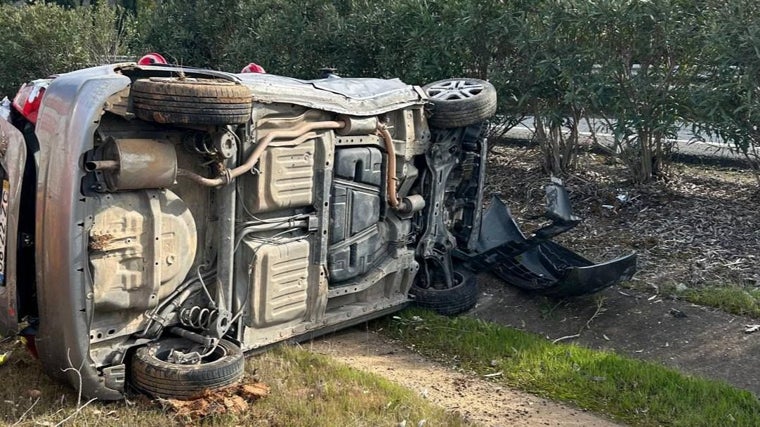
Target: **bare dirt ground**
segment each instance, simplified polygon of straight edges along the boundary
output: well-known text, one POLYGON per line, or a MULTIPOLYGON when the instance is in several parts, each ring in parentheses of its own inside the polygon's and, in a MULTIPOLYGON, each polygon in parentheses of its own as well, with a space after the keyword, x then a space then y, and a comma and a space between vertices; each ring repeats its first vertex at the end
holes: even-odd
MULTIPOLYGON (((539 334, 549 340, 571 342, 661 363, 691 374, 718 379, 760 395, 760 366, 753 358, 760 353, 760 332, 745 334, 746 325, 760 321, 685 302, 673 296, 673 290, 698 289, 709 286, 731 286, 746 289, 760 288, 760 270, 756 267, 760 251, 760 231, 757 226, 758 186, 749 170, 693 165, 674 165, 665 181, 636 187, 626 182, 623 167, 597 155, 587 154, 579 159, 581 171, 564 179, 577 214, 586 220, 578 227, 557 240, 593 260, 602 261, 635 251, 639 254, 638 272, 632 281, 591 296, 559 300, 523 292, 486 273, 479 276, 481 296, 478 304, 468 315, 539 334)), ((475 422, 490 425, 611 425, 607 420, 529 395, 498 387, 486 381, 435 364, 377 335, 354 331, 315 342, 313 348, 359 368, 375 372, 422 393, 443 406, 457 410, 475 422)), ((546 177, 538 165, 537 150, 500 145, 490 156, 487 193, 499 193, 526 232, 539 226, 533 218, 543 213, 546 177)))
POLYGON ((525 393, 507 388, 470 374, 456 371, 430 361, 384 336, 371 331, 352 329, 304 345, 313 351, 330 356, 339 361, 359 369, 374 373, 409 388, 439 406, 460 414, 474 424, 492 426, 573 426, 604 427, 617 425, 596 415, 525 393))
POLYGON ((756 362, 760 349, 760 333, 746 334, 744 326, 758 321, 673 299, 618 287, 608 289, 594 296, 562 300, 554 300, 526 293, 506 285, 494 276, 480 275, 481 295, 479 303, 468 315, 534 333, 553 341, 575 342, 586 347, 608 350, 631 357, 654 361, 690 374, 724 381, 760 395, 760 367, 756 362))
MULTIPOLYGON (((581 159, 583 171, 565 179, 577 214, 586 219, 580 226, 561 237, 561 242, 598 262, 636 250, 639 255, 639 271, 632 282, 590 296, 559 300, 522 292, 485 273, 479 276, 481 295, 477 307, 465 314, 535 333, 553 341, 571 342, 657 362, 696 375, 723 380, 760 395, 760 365, 754 359, 760 352, 760 332, 745 333, 746 326, 760 321, 690 304, 672 296, 672 289, 697 289, 707 286, 730 286, 748 289, 760 288, 760 270, 756 267, 760 251, 760 230, 757 225, 758 189, 751 174, 743 170, 676 165, 682 171, 667 182, 635 187, 626 184, 620 167, 592 154, 581 159)), ((352 366, 379 374, 411 389, 439 405, 459 413, 476 424, 495 426, 609 426, 615 424, 594 414, 500 386, 488 380, 432 362, 384 336, 360 329, 353 329, 307 344, 312 350, 329 355, 352 366)), ((543 186, 547 180, 537 163, 535 150, 498 146, 490 158, 487 192, 501 193, 525 231, 538 226, 531 218, 543 212, 543 186)), ((28 366, 38 380, 44 376, 36 365, 28 366)))

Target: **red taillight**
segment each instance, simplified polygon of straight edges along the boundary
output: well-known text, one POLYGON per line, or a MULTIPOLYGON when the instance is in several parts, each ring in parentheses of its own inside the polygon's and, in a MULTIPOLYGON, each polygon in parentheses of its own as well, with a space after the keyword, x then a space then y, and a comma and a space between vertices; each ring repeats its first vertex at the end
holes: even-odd
POLYGON ((266 73, 265 69, 261 66, 255 63, 249 63, 248 65, 244 67, 241 71, 241 73, 266 73))
POLYGON ((22 85, 15 97, 12 104, 14 108, 30 122, 35 124, 42 99, 49 81, 36 81, 22 85))
POLYGON ((166 60, 163 56, 158 53, 150 53, 145 55, 138 60, 138 65, 146 65, 163 64, 167 64, 166 60))

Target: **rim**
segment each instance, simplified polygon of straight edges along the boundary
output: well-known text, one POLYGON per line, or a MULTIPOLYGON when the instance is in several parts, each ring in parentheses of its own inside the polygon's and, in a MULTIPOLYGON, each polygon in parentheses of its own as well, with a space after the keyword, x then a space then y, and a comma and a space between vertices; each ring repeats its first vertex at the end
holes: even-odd
MULTIPOLYGON (((202 346, 191 343, 182 343, 182 345, 177 346, 173 346, 166 342, 160 342, 160 341, 153 344, 149 351, 154 358, 162 362, 174 365, 184 366, 184 364, 180 364, 168 361, 171 350, 176 350, 188 353, 197 350, 199 346, 202 351, 202 346)), ((228 353, 227 349, 223 347, 221 341, 213 350, 212 352, 201 359, 200 363, 205 364, 214 362, 225 357, 228 353)))
POLYGON ((430 98, 441 100, 456 100, 469 99, 480 94, 484 89, 484 85, 480 83, 466 80, 449 80, 432 84, 426 91, 430 98))

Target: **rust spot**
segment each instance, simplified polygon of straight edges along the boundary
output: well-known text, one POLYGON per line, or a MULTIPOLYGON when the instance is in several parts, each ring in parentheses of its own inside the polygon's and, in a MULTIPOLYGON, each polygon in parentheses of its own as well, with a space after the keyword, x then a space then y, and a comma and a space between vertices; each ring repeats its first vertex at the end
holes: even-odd
POLYGON ((164 114, 160 112, 153 112, 153 121, 157 122, 158 123, 167 123, 168 119, 165 114, 164 114))
POLYGON ((5 157, 6 155, 9 144, 9 138, 4 131, 0 135, 0 157, 5 157))
POLYGON ((109 234, 102 234, 100 235, 91 235, 90 237, 89 246, 90 250, 97 251, 102 251, 106 249, 113 239, 113 235, 109 234))

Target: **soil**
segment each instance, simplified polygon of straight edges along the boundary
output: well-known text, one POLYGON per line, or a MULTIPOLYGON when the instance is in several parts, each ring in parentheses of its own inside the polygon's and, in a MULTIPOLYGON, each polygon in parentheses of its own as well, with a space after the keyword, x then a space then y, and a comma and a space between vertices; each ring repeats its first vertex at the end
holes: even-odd
POLYGON ((360 369, 379 375, 414 391, 439 406, 456 413, 476 425, 501 426, 577 426, 602 427, 617 425, 596 415, 532 395, 507 388, 478 377, 436 364, 384 336, 373 331, 352 329, 306 344, 313 351, 328 355, 339 361, 360 369))
MULTIPOLYGON (((631 281, 593 295, 568 299, 553 299, 515 289, 488 273, 479 275, 481 295, 478 304, 468 315, 535 333, 553 341, 565 341, 661 363, 687 373, 722 380, 760 395, 760 367, 752 358, 760 352, 760 331, 748 334, 747 327, 760 321, 685 302, 673 296, 674 292, 711 286, 731 286, 749 289, 760 287, 760 272, 756 267, 760 250, 760 232, 755 221, 759 196, 757 181, 750 171, 712 165, 674 165, 654 184, 634 185, 627 181, 624 168, 602 156, 587 153, 579 158, 579 172, 564 178, 576 212, 585 222, 556 240, 593 260, 607 260, 632 252, 638 252, 638 272, 631 281)), ((398 345, 370 332, 353 330, 313 343, 315 351, 323 352, 356 367, 374 372, 420 392, 441 405, 457 411, 473 421, 487 425, 611 425, 609 421, 581 411, 502 387, 433 363, 398 345)), ((497 193, 507 202, 516 220, 526 230, 538 228, 544 207, 543 187, 548 180, 539 165, 538 150, 500 145, 489 155, 489 172, 486 193, 497 193)))
MULTIPOLYGON (((584 219, 579 226, 555 239, 590 259, 601 261, 632 252, 638 253, 638 271, 631 286, 657 294, 670 286, 682 289, 716 286, 760 287, 760 271, 756 268, 760 251, 760 233, 756 219, 760 193, 758 183, 750 170, 712 165, 674 164, 662 173, 660 180, 652 183, 635 185, 629 181, 624 166, 604 156, 585 152, 579 157, 577 170, 564 178, 564 183, 570 195, 574 213, 584 219)), ((496 146, 489 157, 487 192, 499 194, 511 209, 512 214, 526 233, 538 227, 539 223, 534 218, 542 216, 545 208, 544 185, 549 181, 540 166, 540 154, 537 149, 505 146, 496 146)))
MULTIPOLYGON (((539 334, 551 340, 561 339, 659 362, 686 372, 726 381, 760 395, 760 369, 751 357, 760 350, 760 332, 745 334, 746 326, 760 321, 688 303, 674 296, 679 291, 727 285, 751 291, 760 286, 760 271, 757 267, 760 239, 756 218, 760 192, 752 171, 715 165, 673 164, 660 181, 645 185, 633 185, 627 181, 624 168, 602 156, 586 153, 579 158, 579 172, 564 179, 576 213, 585 220, 579 226, 556 240, 593 260, 603 261, 632 252, 638 253, 638 271, 632 281, 591 296, 562 300, 555 300, 522 292, 487 274, 480 276, 482 296, 472 315, 539 334)), ((544 182, 536 149, 499 146, 489 158, 489 182, 492 188, 501 190, 519 224, 531 230, 531 218, 541 214, 544 182)))
MULTIPOLYGON (((679 165, 680 174, 670 174, 664 182, 635 186, 627 183, 621 166, 589 153, 580 159, 583 171, 565 178, 577 214, 585 219, 583 223, 557 240, 592 259, 603 260, 635 251, 639 254, 639 271, 631 282, 604 290, 596 295, 559 300, 519 291, 487 273, 479 275, 480 293, 479 303, 467 315, 536 333, 552 341, 572 342, 661 363, 692 374, 723 380, 760 396, 760 366, 753 358, 760 353, 760 331, 748 334, 747 327, 760 321, 690 304, 672 296, 672 290, 716 286, 732 286, 753 289, 760 286, 760 272, 756 267, 760 250, 760 232, 757 225, 758 188, 750 172, 723 168, 679 165)), ((358 368, 371 371, 416 391, 438 405, 461 414, 475 424, 514 426, 526 425, 607 426, 615 424, 596 415, 504 387, 482 378, 432 362, 386 337, 367 330, 351 329, 305 345, 358 368)), ((497 146, 490 160, 487 192, 501 193, 518 221, 527 231, 539 226, 534 217, 543 212, 543 185, 548 181, 538 165, 536 150, 497 146)))
POLYGON ((562 300, 555 300, 527 293, 506 285, 495 276, 481 274, 479 283, 482 291, 478 304, 468 315, 534 333, 553 341, 574 342, 591 348, 609 350, 628 356, 657 362, 690 374, 721 380, 760 395, 760 366, 755 362, 760 350, 760 332, 745 333, 746 325, 760 323, 756 320, 733 315, 714 309, 695 305, 684 301, 617 287, 607 289, 593 296, 562 300))

